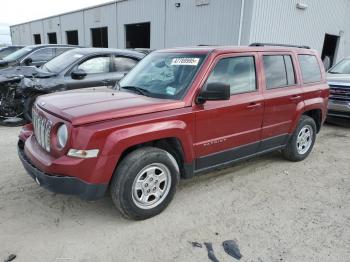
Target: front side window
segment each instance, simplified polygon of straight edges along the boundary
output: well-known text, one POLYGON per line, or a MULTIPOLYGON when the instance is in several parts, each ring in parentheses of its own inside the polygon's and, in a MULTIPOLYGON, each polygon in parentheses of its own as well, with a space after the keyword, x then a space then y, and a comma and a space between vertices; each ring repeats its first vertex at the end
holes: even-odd
POLYGON ((291 56, 287 55, 263 55, 263 61, 265 70, 266 88, 269 89, 291 86, 296 84, 295 74, 292 61, 291 56))
POLYGON ((44 64, 42 68, 47 71, 55 73, 59 73, 61 72, 68 67, 82 59, 84 55, 74 50, 70 50, 56 57, 44 64))
POLYGON ((318 61, 316 57, 312 55, 298 55, 302 74, 304 84, 305 83, 310 83, 317 82, 321 81, 321 73, 318 61))
POLYGON ((173 99, 181 99, 186 93, 190 85, 203 62, 206 56, 202 54, 180 53, 170 53, 154 52, 147 56, 139 63, 120 81, 119 85, 123 90, 140 93, 144 95, 158 98, 173 99))
POLYGON ((5 57, 4 60, 11 61, 13 61, 21 58, 30 53, 34 48, 35 47, 30 46, 29 47, 25 47, 18 50, 5 57))
POLYGON ((107 56, 103 56, 101 57, 97 57, 91 58, 87 60, 78 66, 78 69, 84 70, 87 74, 95 74, 106 73, 110 72, 110 58, 107 56))
POLYGON ((137 63, 138 62, 134 59, 126 57, 114 57, 114 67, 116 72, 127 72, 131 70, 137 63))
POLYGON ((337 64, 332 68, 328 71, 329 73, 334 74, 350 74, 350 60, 348 57, 337 64))
POLYGON ((231 95, 236 94, 242 93, 251 92, 256 90, 256 81, 255 62, 254 57, 250 56, 242 57, 224 58, 220 60, 212 71, 206 83, 220 82, 230 85, 230 91, 231 95))
POLYGON ((32 60, 34 62, 38 62, 52 60, 50 59, 54 56, 53 53, 53 49, 51 48, 42 48, 44 49, 40 49, 34 52, 30 55, 29 56, 32 60))

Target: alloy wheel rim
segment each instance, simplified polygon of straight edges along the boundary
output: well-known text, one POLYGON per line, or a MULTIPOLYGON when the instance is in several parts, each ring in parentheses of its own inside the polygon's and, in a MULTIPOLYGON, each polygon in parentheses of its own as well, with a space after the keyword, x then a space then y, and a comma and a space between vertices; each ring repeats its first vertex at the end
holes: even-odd
POLYGON ((312 143, 313 135, 313 130, 311 126, 310 125, 306 125, 300 130, 298 135, 296 144, 298 153, 302 155, 306 153, 310 148, 312 143))
POLYGON ((132 197, 134 204, 138 207, 142 209, 151 209, 157 206, 162 203, 168 194, 170 190, 171 184, 171 179, 170 170, 163 164, 159 163, 155 163, 147 166, 140 171, 137 175, 134 181, 132 188, 132 197))

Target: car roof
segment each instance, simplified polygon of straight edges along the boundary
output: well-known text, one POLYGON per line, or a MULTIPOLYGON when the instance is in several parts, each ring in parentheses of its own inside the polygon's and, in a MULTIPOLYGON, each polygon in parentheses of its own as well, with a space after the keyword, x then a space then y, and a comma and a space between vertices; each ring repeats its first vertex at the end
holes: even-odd
POLYGON ((139 58, 143 58, 145 55, 144 53, 132 50, 124 49, 105 48, 77 48, 73 50, 75 52, 86 55, 89 54, 95 54, 104 53, 113 54, 117 54, 139 58))
POLYGON ((311 49, 293 47, 271 46, 219 46, 201 45, 199 46, 172 48, 155 51, 156 52, 169 52, 194 53, 198 54, 221 53, 228 53, 251 52, 288 52, 293 51, 298 53, 302 53, 315 54, 316 52, 315 50, 311 49))
POLYGON ((80 46, 73 45, 59 44, 40 44, 36 45, 29 45, 24 47, 28 47, 30 48, 37 49, 47 47, 65 47, 76 48, 80 46))

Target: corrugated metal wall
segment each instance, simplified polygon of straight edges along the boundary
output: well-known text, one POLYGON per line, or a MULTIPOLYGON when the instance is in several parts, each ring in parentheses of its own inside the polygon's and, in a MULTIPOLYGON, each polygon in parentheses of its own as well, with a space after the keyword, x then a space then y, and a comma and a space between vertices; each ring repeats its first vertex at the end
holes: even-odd
POLYGON ((117 34, 116 17, 117 13, 116 8, 116 3, 111 4, 102 6, 85 10, 84 12, 84 17, 85 39, 85 46, 91 46, 92 44, 91 32, 91 28, 108 27, 108 47, 117 47, 117 34))
POLYGON ((125 25, 130 24, 141 23, 146 22, 150 22, 151 26, 150 39, 150 43, 151 47, 156 49, 164 47, 165 5, 165 0, 128 0, 117 4, 117 15, 118 47, 125 48, 125 25))
POLYGON ((91 46, 91 28, 106 26, 108 27, 108 35, 109 47, 114 47, 125 48, 125 25, 129 24, 147 22, 151 22, 151 33, 150 40, 151 48, 159 49, 159 48, 189 45, 206 44, 218 44, 233 45, 237 44, 240 16, 241 0, 120 0, 115 3, 90 8, 72 13, 64 14, 57 16, 31 22, 31 32, 22 37, 15 32, 26 24, 17 25, 12 27, 14 44, 30 44, 34 43, 33 34, 41 34, 42 43, 48 43, 48 38, 47 33, 56 31, 58 43, 67 43, 66 34, 66 30, 78 30, 79 34, 79 45, 91 46), (179 2, 180 6, 176 7, 179 2))
POLYGON ((90 8, 75 12, 61 15, 11 27, 11 32, 14 44, 33 44, 33 34, 41 33, 42 43, 47 43, 47 32, 57 32, 58 43, 66 43, 66 30, 79 30, 79 45, 91 46, 91 28, 104 26, 108 26, 108 47, 114 47, 125 48, 125 25, 129 24, 147 22, 151 22, 151 48, 159 48, 203 44, 237 45, 240 25, 241 3, 245 1, 243 17, 241 44, 246 45, 253 42, 269 42, 291 44, 309 45, 321 52, 325 33, 337 35, 341 35, 337 59, 350 54, 350 20, 347 15, 350 11, 350 0, 345 0, 198 0, 118 0, 117 2, 90 8), (296 9, 297 2, 307 4, 307 10, 296 9))
POLYGON ((42 20, 38 20, 30 23, 31 27, 31 34, 32 36, 24 42, 21 43, 24 44, 33 44, 34 42, 34 34, 40 34, 42 44, 43 42, 44 44, 46 40, 44 33, 43 21, 42 20))
POLYGON ((250 36, 249 42, 267 42, 291 44, 308 45, 320 52, 322 51, 325 33, 336 35, 342 34, 337 57, 339 59, 350 54, 350 34, 349 36, 350 22, 349 16, 350 10, 350 0, 302 0, 298 1, 294 0, 255 0, 253 12, 250 36), (296 8, 296 3, 302 3, 307 5, 307 9, 301 10, 296 8))
POLYGON ((193 45, 204 44, 235 45, 237 44, 240 19, 241 5, 241 0, 213 0, 209 1, 187 0, 166 0, 166 24, 165 37, 166 41, 165 46, 167 47, 193 45), (180 3, 180 7, 176 7, 176 3, 180 3))
POLYGON ((45 43, 48 43, 48 33, 56 33, 57 39, 57 43, 61 43, 61 35, 60 20, 59 16, 55 16, 57 17, 52 17, 48 19, 43 20, 44 36, 44 38, 42 38, 42 41, 45 40, 45 43))
POLYGON ((81 12, 76 12, 67 14, 60 16, 61 25, 62 43, 67 43, 67 38, 66 31, 78 30, 78 41, 79 45, 85 45, 85 37, 84 22, 83 11, 79 11, 81 12))

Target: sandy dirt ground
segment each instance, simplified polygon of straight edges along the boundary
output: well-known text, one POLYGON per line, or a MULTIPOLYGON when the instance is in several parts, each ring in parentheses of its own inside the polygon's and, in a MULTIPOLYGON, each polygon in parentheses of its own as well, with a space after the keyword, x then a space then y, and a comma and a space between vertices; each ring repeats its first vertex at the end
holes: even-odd
POLYGON ((305 261, 350 262, 350 128, 326 125, 318 137, 313 152, 305 161, 297 163, 288 162, 275 153, 241 163, 230 168, 210 173, 188 181, 181 182, 174 200, 162 214, 149 220, 137 222, 124 219, 114 207, 109 197, 95 202, 86 202, 74 197, 53 194, 39 187, 24 171, 17 156, 16 145, 19 128, 0 127, 0 262, 12 253, 18 255, 14 262, 51 262, 62 261, 95 262, 140 261, 144 262, 167 261, 201 262, 209 261, 205 248, 192 247, 189 241, 212 242, 215 254, 220 261, 237 261, 225 253, 222 247, 222 240, 233 239, 238 243, 243 257, 240 261, 272 262, 277 261, 305 261))

